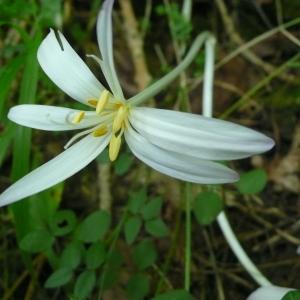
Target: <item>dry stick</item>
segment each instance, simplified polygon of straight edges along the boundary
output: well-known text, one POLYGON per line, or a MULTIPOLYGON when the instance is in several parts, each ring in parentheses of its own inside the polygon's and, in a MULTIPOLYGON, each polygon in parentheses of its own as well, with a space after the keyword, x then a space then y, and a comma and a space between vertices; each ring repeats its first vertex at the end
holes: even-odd
MULTIPOLYGON (((9 290, 5 293, 1 299, 3 300, 7 300, 11 299, 15 292, 20 286, 24 281, 30 274, 28 270, 23 271, 21 274, 14 283, 9 290)), ((33 266, 40 265, 38 266, 42 266, 43 262, 45 261, 45 257, 41 254, 35 258, 33 262, 33 266)))
MULTIPOLYGON (((242 45, 245 43, 239 34, 235 29, 234 24, 230 16, 226 6, 223 0, 215 0, 223 21, 226 30, 229 37, 232 42, 238 45, 242 45)), ((274 66, 264 61, 250 50, 246 50, 241 54, 252 63, 262 68, 268 74, 273 72, 275 68, 274 67, 274 66)), ((294 76, 289 75, 285 74, 280 74, 279 78, 286 81, 294 81, 294 76)))
POLYGON ((124 28, 125 36, 132 58, 134 66, 134 80, 137 86, 140 91, 144 89, 150 82, 151 78, 149 71, 147 67, 143 48, 144 46, 143 40, 139 32, 136 17, 135 17, 131 2, 130 0, 123 0, 119 2, 121 7, 121 11, 124 21, 124 28))
POLYGON ((111 210, 112 203, 111 186, 110 182, 111 176, 111 166, 110 162, 104 163, 100 163, 99 161, 97 165, 98 181, 98 186, 100 191, 99 196, 99 208, 106 211, 110 212, 111 210))
POLYGON ((212 267, 214 271, 214 273, 216 280, 216 285, 218 293, 218 299, 221 300, 225 300, 224 290, 222 281, 220 277, 220 273, 217 265, 216 258, 215 256, 213 247, 211 243, 209 235, 206 229, 204 227, 202 231, 202 232, 207 245, 210 257, 212 267))

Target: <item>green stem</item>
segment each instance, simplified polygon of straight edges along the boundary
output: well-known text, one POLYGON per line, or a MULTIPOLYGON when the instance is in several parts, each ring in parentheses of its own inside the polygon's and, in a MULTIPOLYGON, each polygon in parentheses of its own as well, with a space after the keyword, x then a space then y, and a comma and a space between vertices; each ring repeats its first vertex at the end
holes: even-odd
MULTIPOLYGON (((252 278, 261 286, 268 286, 273 285, 259 270, 256 266, 251 260, 239 242, 235 234, 232 229, 224 211, 217 216, 217 221, 225 238, 227 242, 239 261, 243 266, 252 278)), ((215 41, 211 39, 206 41, 206 57, 204 77, 204 89, 203 100, 203 115, 206 117, 212 117, 213 109, 213 81, 215 41)))
POLYGON ((194 59, 206 40, 212 35, 208 32, 203 32, 197 36, 189 51, 186 56, 178 66, 172 71, 145 89, 144 90, 128 100, 128 103, 133 106, 138 105, 152 98, 162 90, 181 74, 191 63, 194 59))
POLYGON ((191 211, 192 189, 192 184, 190 183, 186 183, 185 186, 185 263, 184 282, 184 286, 185 290, 189 291, 190 290, 190 286, 191 264, 191 211))

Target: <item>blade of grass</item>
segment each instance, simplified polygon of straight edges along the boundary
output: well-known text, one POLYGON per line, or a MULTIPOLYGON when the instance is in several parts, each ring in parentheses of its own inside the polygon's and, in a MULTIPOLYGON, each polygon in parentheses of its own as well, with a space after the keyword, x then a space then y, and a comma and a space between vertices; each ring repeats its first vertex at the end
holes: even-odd
POLYGON ((23 64, 24 60, 24 55, 20 55, 15 58, 11 60, 8 64, 0 68, 0 87, 1 85, 0 94, 0 118, 2 121, 3 117, 4 111, 6 101, 5 101, 7 97, 11 87, 11 85, 13 81, 16 77, 17 73, 23 64))
MULTIPOLYGON (((36 101, 36 93, 39 70, 36 54, 37 48, 42 38, 38 32, 33 39, 28 43, 23 74, 21 82, 19 98, 18 104, 30 103, 31 104, 36 101)), ((15 126, 15 132, 13 146, 13 158, 11 178, 14 181, 25 175, 30 169, 30 156, 31 134, 31 129, 20 126, 15 126)), ((27 201, 21 201, 11 206, 11 211, 13 212, 15 223, 17 236, 19 240, 27 233, 29 232, 31 227, 29 215, 30 211, 30 203, 27 201)))

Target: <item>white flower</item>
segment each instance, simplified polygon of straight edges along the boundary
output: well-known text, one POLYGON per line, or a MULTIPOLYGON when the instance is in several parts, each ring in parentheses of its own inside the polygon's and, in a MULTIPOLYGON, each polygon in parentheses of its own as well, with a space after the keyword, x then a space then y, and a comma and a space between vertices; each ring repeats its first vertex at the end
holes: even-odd
POLYGON ((238 180, 238 174, 224 165, 213 161, 238 159, 266 151, 273 147, 273 141, 264 135, 247 128, 224 121, 181 112, 135 106, 136 99, 146 98, 159 92, 173 76, 172 72, 139 94, 129 100, 125 100, 114 66, 113 55, 111 13, 114 0, 106 0, 99 15, 97 25, 97 36, 101 54, 101 59, 96 58, 109 85, 110 92, 98 81, 83 61, 75 52, 59 31, 59 42, 52 29, 48 35, 41 44, 38 50, 38 60, 42 68, 53 82, 72 98, 86 105, 90 110, 82 111, 66 108, 41 105, 19 105, 12 108, 9 112, 9 119, 21 125, 43 130, 56 131, 86 129, 74 136, 66 146, 66 150, 56 157, 30 173, 15 183, 0 195, 0 206, 9 204, 46 189, 68 178, 86 166, 93 160, 108 146, 110 160, 114 161, 117 157, 120 149, 123 135, 130 149, 141 160, 158 171, 181 180, 197 183, 214 184, 233 182, 238 180))
POLYGON ((264 287, 261 287, 255 290, 247 299, 248 300, 280 300, 289 292, 294 290, 294 289, 276 286, 268 286, 264 287))

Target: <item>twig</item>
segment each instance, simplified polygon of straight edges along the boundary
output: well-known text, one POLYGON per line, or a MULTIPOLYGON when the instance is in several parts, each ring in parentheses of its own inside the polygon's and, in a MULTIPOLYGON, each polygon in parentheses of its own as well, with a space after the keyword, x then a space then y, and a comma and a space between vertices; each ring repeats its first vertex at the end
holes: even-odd
POLYGON ((143 90, 147 86, 151 79, 151 77, 147 67, 146 61, 143 49, 144 43, 141 34, 139 33, 137 21, 133 10, 132 5, 130 0, 123 0, 118 3, 120 3, 121 11, 124 21, 124 27, 125 37, 132 56, 135 71, 134 80, 139 90, 143 90))
MULTIPOLYGON (((239 34, 235 29, 234 23, 233 22, 230 16, 226 6, 223 0, 215 0, 223 21, 226 30, 229 37, 232 42, 238 45, 242 45, 245 44, 245 43, 239 34)), ((242 55, 252 63, 262 68, 265 72, 269 74, 273 72, 274 72, 275 67, 272 65, 264 61, 254 53, 252 51, 248 50, 243 50, 242 55)), ((294 76, 293 76, 286 74, 280 74, 279 78, 286 81, 291 82, 289 81, 294 81, 294 76)))
POLYGON ((99 192, 99 208, 106 211, 110 212, 111 210, 113 198, 112 200, 110 181, 111 183, 111 164, 109 163, 100 164, 99 161, 97 165, 98 177, 98 186, 100 191, 99 192))

